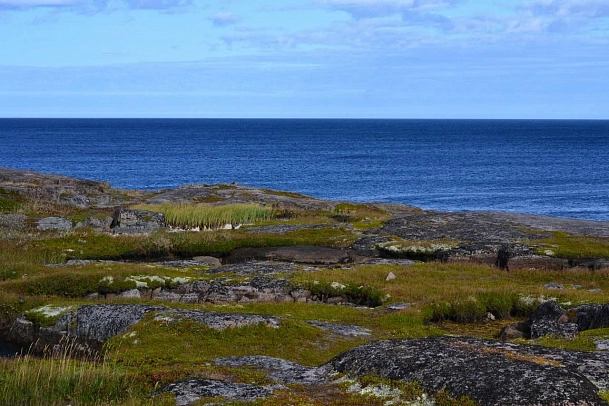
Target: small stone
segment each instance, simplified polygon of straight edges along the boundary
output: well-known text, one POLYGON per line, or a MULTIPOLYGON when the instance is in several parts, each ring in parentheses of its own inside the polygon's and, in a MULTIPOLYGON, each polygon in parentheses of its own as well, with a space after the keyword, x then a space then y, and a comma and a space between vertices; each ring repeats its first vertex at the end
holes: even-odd
POLYGON ((488 312, 487 315, 487 320, 494 321, 496 319, 494 315, 490 312, 488 312))
POLYGON ((409 303, 393 303, 395 304, 388 305, 387 308, 388 310, 393 311, 400 311, 408 308, 412 305, 409 303))
POLYGON ((523 331, 519 330, 517 324, 513 324, 515 325, 509 325, 503 328, 500 333, 499 335, 500 339, 504 341, 517 339, 518 338, 522 338, 524 335, 523 331))
POLYGON ((388 281, 396 279, 396 275, 392 272, 389 272, 387 276, 386 277, 386 281, 388 281))
POLYGON ((554 283, 548 283, 542 286, 546 289, 555 290, 560 290, 564 289, 564 286, 560 284, 554 283))
POLYGON ((609 340, 605 339, 599 339, 594 341, 595 345, 595 349, 598 351, 608 351, 609 349, 609 340))
POLYGON ((203 265, 216 266, 220 266, 222 265, 221 261, 217 258, 212 256, 195 256, 197 257, 193 257, 193 261, 199 262, 203 265))
POLYGON ((138 289, 133 289, 122 292, 119 296, 121 298, 131 298, 140 299, 141 297, 141 295, 138 289))

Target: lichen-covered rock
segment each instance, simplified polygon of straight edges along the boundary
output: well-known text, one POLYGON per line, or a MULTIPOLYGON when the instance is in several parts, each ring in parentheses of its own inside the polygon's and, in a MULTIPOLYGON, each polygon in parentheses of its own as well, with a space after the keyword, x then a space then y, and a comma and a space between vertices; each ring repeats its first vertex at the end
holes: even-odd
POLYGON ((59 320, 57 324, 62 324, 74 327, 69 331, 79 338, 88 341, 95 341, 102 343, 108 339, 124 332, 141 320, 148 313, 154 311, 160 311, 166 308, 159 306, 129 304, 125 305, 109 305, 88 305, 82 306, 75 311, 65 315, 59 320))
POLYGON ((75 228, 88 227, 93 229, 97 231, 107 231, 112 223, 112 217, 108 217, 105 219, 101 219, 93 217, 87 217, 85 220, 76 224, 75 228))
POLYGON ((119 209, 114 212, 112 222, 110 226, 112 233, 117 234, 144 234, 151 233, 166 226, 165 219, 163 213, 153 212, 144 210, 126 209, 119 209))
POLYGON ((223 330, 227 328, 243 327, 260 324, 263 324, 271 328, 279 328, 279 317, 252 314, 232 313, 212 312, 181 309, 167 309, 157 315, 157 320, 163 320, 167 322, 184 319, 189 319, 205 325, 210 328, 217 330, 223 330))
POLYGON ((530 338, 537 338, 545 336, 552 335, 570 339, 577 337, 578 333, 577 325, 570 320, 564 309, 559 306, 556 301, 552 300, 540 304, 530 317, 530 338))
POLYGON ((232 273, 236 275, 243 276, 268 275, 268 276, 280 273, 286 274, 296 272, 298 268, 296 264, 291 263, 264 261, 254 261, 250 260, 250 261, 227 265, 210 269, 205 272, 210 274, 221 273, 232 273))
POLYGON ((335 334, 346 337, 371 337, 372 335, 369 329, 354 325, 339 324, 317 321, 308 321, 307 323, 311 325, 319 328, 323 330, 330 331, 335 334))
POLYGON ((72 229, 72 221, 69 219, 61 217, 48 217, 40 219, 37 223, 37 228, 40 230, 45 230, 66 231, 72 229))
POLYGON ((220 330, 231 327, 242 327, 258 324, 263 324, 272 328, 278 328, 280 319, 276 317, 251 314, 211 312, 181 309, 172 309, 162 306, 127 304, 105 304, 103 305, 85 305, 62 315, 53 326, 47 327, 38 326, 23 317, 18 318, 13 324, 7 335, 7 340, 27 347, 33 345, 33 351, 42 352, 45 347, 52 347, 58 344, 65 338, 69 338, 94 350, 99 350, 104 342, 113 337, 123 333, 140 321, 147 313, 156 312, 156 319, 168 322, 184 319, 189 319, 203 324, 212 329, 220 330))
POLYGON ((607 354, 575 352, 467 338, 447 337, 436 338, 391 340, 368 343, 340 355, 329 362, 327 368, 354 376, 377 375, 390 379, 419 382, 424 390, 431 392, 445 390, 457 397, 468 396, 483 406, 520 405, 606 405, 598 394, 599 388, 606 385, 609 358, 607 354))
POLYGON ((328 265, 351 262, 353 262, 348 252, 341 250, 332 248, 317 246, 288 246, 286 247, 266 247, 254 248, 248 247, 235 249, 226 260, 228 263, 235 263, 247 261, 251 261, 252 259, 270 261, 278 261, 322 265, 328 265))
POLYGON ((238 401, 247 402, 268 396, 273 392, 269 389, 264 387, 254 385, 235 383, 225 381, 192 377, 166 386, 154 392, 152 396, 167 392, 172 392, 175 396, 176 406, 185 406, 193 404, 202 398, 215 398, 219 397, 226 401, 238 401))
POLYGON ((313 367, 307 367, 285 360, 277 358, 265 356, 243 356, 241 357, 232 357, 215 359, 215 364, 236 367, 249 366, 261 369, 269 373, 268 378, 280 383, 285 384, 314 385, 323 384, 330 381, 325 369, 313 367))
POLYGON ((583 331, 593 329, 609 327, 609 304, 587 304, 578 306, 574 310, 576 314, 576 320, 579 331, 583 331))
POLYGON ((564 309, 559 306, 555 300, 551 300, 540 304, 526 321, 516 324, 504 327, 500 333, 502 339, 507 340, 521 337, 528 338, 537 338, 551 335, 568 339, 572 339, 578 336, 579 329, 578 324, 571 320, 564 309))

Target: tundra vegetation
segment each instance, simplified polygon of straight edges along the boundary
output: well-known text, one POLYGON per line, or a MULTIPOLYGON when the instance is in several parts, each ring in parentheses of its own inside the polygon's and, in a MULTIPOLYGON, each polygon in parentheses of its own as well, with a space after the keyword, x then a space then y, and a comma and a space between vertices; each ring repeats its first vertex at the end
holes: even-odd
MULTIPOLYGON (((609 302, 609 271, 583 268, 501 270, 489 264, 465 260, 449 262, 433 261, 409 263, 394 262, 333 264, 312 269, 298 264, 294 273, 277 275, 321 298, 345 297, 367 306, 342 306, 326 302, 234 303, 170 303, 175 308, 280 316, 279 328, 257 325, 216 330, 189 320, 167 322, 150 314, 126 332, 107 341, 102 352, 93 359, 72 358, 67 344, 63 353, 32 354, 26 350, 17 357, 0 359, 0 398, 4 404, 39 405, 175 405, 172 394, 149 397, 158 388, 190 376, 254 384, 271 384, 267 374, 248 367, 218 366, 212 361, 217 358, 247 355, 263 355, 281 358, 307 366, 319 366, 345 351, 372 340, 394 338, 418 338, 451 334, 494 339, 503 326, 526 319, 540 302, 552 298, 571 305, 609 302), (310 320, 364 327, 371 335, 345 337, 309 324, 310 320), (409 303, 402 310, 391 311, 390 304, 409 303), (554 291, 544 286, 550 282, 565 287, 554 291)), ((6 221, 19 222, 0 226, 0 318, 4 329, 20 314, 39 326, 52 325, 64 312, 92 302, 92 293, 103 303, 160 304, 156 300, 120 298, 119 294, 130 289, 169 287, 190 281, 243 281, 249 278, 220 268, 210 272, 211 266, 200 263, 174 266, 164 261, 206 256, 226 259, 236 248, 303 246, 317 246, 348 249, 365 233, 375 230, 374 236, 407 245, 412 243, 382 232, 383 223, 396 215, 387 207, 369 204, 335 203, 326 208, 290 206, 260 202, 233 203, 222 194, 189 203, 146 204, 152 193, 117 191, 123 206, 164 213, 168 225, 181 231, 162 229, 146 235, 114 235, 85 226, 64 231, 37 230, 36 220, 56 215, 78 222, 90 218, 103 219, 112 215, 115 207, 92 206, 81 208, 26 196, 0 188, 0 213, 6 221), (242 225, 237 229, 223 229, 225 224, 242 225)), ((402 394, 397 404, 425 404, 428 394, 438 406, 475 404, 470 399, 453 397, 448 393, 424 394, 417 383, 396 382, 372 376, 341 384, 310 388, 303 385, 289 385, 252 404, 259 405, 305 404, 363 405, 384 404, 389 398, 366 391, 347 390, 357 384, 361 388, 372 387, 399 388, 402 394)), ((609 258, 609 239, 554 232, 534 241, 539 252, 551 251, 554 258, 609 258)), ((536 340, 534 344, 580 350, 594 350, 594 340, 609 337, 609 328, 587 331, 574 341, 553 337, 536 340)), ((305 199, 301 195, 275 193, 280 198, 305 199)), ((431 247, 439 241, 416 241, 420 247, 431 247)), ((231 192, 231 186, 217 190, 231 192)), ((214 399, 201 399, 199 405, 214 399)))

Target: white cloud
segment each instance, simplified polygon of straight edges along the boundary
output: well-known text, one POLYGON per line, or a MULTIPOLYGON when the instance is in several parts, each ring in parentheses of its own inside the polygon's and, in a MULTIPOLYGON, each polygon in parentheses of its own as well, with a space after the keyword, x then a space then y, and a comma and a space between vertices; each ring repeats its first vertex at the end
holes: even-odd
POLYGON ((217 13, 212 16, 211 19, 214 25, 219 26, 224 26, 236 24, 239 20, 238 16, 232 13, 228 12, 220 12, 222 13, 217 13))
POLYGON ((124 0, 130 8, 135 9, 171 9, 186 6, 192 4, 193 0, 124 0))
POLYGON ((35 7, 65 6, 73 6, 82 5, 88 2, 85 0, 0 0, 0 7, 22 8, 35 7))
MULTIPOLYGON (((104 10, 108 8, 112 0, 0 0, 0 9, 23 9, 45 7, 69 8, 78 11, 104 10)), ((192 4, 194 0, 120 0, 115 3, 131 9, 153 9, 166 10, 186 6, 192 4)))
POLYGON ((609 2, 606 0, 531 0, 523 2, 521 9, 530 14, 535 15, 540 15, 553 16, 567 18, 576 18, 580 17, 589 18, 596 18, 609 17, 609 2))

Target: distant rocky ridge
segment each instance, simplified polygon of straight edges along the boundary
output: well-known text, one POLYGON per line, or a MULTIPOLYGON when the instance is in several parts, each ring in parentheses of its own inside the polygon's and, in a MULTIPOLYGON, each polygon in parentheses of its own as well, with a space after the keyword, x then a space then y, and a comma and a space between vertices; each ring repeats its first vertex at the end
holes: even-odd
MULTIPOLYGON (((560 230, 568 234, 598 237, 609 237, 609 222, 603 222, 508 213, 468 212, 447 213, 421 210, 407 205, 371 203, 368 206, 386 211, 392 217, 379 228, 367 230, 347 251, 324 260, 326 264, 333 262, 356 262, 369 257, 402 258, 422 260, 459 261, 466 260, 494 264, 504 269, 519 268, 563 269, 578 266, 600 269, 609 267, 609 262, 594 258, 572 260, 539 253, 534 241, 560 230), (445 244, 428 247, 395 247, 391 237, 411 241, 449 241, 445 244)), ((238 185, 186 185, 175 189, 155 191, 125 191, 111 188, 107 182, 74 179, 66 176, 42 174, 36 172, 0 168, 0 187, 6 193, 16 193, 23 198, 80 208, 94 208, 110 210, 106 219, 92 217, 73 225, 71 220, 58 216, 36 219, 35 226, 42 230, 66 230, 76 227, 89 227, 99 231, 117 234, 149 233, 166 226, 162 214, 138 211, 127 207, 136 203, 191 202, 211 202, 215 204, 242 203, 259 203, 287 213, 294 210, 332 210, 343 202, 325 201, 290 192, 283 192, 238 185)), ((322 246, 317 253, 312 247, 300 250, 275 248, 243 249, 234 253, 232 261, 242 259, 275 259, 308 263, 306 257, 322 258, 326 255, 322 246)), ((23 228, 32 221, 20 214, 0 214, 0 228, 23 228)), ((277 229, 252 227, 247 230, 252 233, 283 232, 277 229)), ((291 230, 310 227, 306 225, 291 225, 291 230)))

